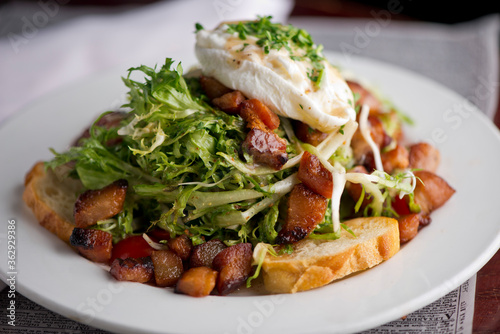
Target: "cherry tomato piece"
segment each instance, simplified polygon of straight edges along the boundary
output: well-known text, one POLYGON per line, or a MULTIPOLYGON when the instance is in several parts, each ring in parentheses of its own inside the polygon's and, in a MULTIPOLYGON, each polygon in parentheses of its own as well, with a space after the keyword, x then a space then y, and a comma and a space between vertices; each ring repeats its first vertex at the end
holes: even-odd
POLYGON ((131 258, 138 258, 150 256, 153 250, 154 250, 141 235, 136 236, 131 236, 118 242, 118 243, 113 246, 111 259, 109 263, 112 263, 114 259, 118 258, 122 259, 131 258))
POLYGON ((401 216, 411 214, 411 212, 407 203, 404 196, 401 200, 398 195, 394 199, 393 203, 392 201, 392 206, 393 208, 399 216, 401 216))

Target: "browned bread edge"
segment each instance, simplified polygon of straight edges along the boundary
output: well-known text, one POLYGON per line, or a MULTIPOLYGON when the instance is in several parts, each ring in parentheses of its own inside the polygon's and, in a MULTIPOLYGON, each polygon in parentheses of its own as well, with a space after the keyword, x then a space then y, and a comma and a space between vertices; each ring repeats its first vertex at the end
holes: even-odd
POLYGON ((374 217, 372 218, 360 218, 345 222, 359 238, 352 237, 349 233, 342 231, 342 238, 331 241, 325 241, 305 239, 293 245, 294 250, 293 254, 275 257, 269 254, 265 258, 262 269, 265 287, 269 292, 278 293, 293 293, 308 290, 322 286, 353 273, 370 268, 390 258, 400 250, 398 222, 394 219, 385 217, 374 217))
POLYGON ((74 201, 76 198, 75 190, 78 188, 78 184, 73 180, 68 180, 68 184, 64 185, 57 177, 51 169, 46 170, 43 162, 37 162, 26 175, 25 180, 25 188, 23 194, 23 200, 33 212, 40 225, 56 235, 65 242, 69 243, 69 239, 74 227, 74 224, 70 217, 66 216, 55 207, 47 197, 46 187, 52 186, 58 190, 66 193, 66 197, 68 201, 74 201))

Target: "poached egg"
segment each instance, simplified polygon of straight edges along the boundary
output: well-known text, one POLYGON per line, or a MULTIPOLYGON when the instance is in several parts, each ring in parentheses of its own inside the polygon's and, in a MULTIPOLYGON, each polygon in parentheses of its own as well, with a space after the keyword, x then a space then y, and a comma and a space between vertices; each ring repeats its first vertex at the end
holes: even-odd
POLYGON ((246 97, 258 99, 279 115, 301 121, 318 130, 329 133, 335 131, 350 120, 355 120, 356 114, 353 108, 353 94, 336 68, 323 58, 320 62, 324 69, 320 84, 311 80, 312 63, 305 57, 306 51, 296 47, 290 42, 289 48, 271 49, 266 53, 263 47, 257 45, 258 38, 248 34, 245 39, 241 39, 238 33, 228 33, 228 24, 222 24, 213 31, 201 30, 197 32, 195 51, 204 75, 213 77, 226 86, 232 89, 241 91, 246 97))

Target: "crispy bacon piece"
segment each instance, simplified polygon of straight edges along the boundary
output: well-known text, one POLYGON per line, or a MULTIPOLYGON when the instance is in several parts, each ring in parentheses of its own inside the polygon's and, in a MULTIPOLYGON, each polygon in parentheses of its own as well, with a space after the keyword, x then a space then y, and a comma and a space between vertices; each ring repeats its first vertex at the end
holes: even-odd
POLYGON ((246 127, 250 129, 258 128, 264 131, 268 131, 271 132, 270 130, 259 117, 259 116, 250 109, 248 108, 241 108, 240 111, 240 115, 246 122, 246 127))
POLYGON ((250 123, 248 119, 249 119, 251 114, 255 114, 270 130, 274 130, 278 128, 280 124, 280 120, 278 116, 259 100, 255 99, 251 99, 241 102, 241 110, 240 114, 243 119, 250 123))
POLYGON ((409 155, 409 167, 413 169, 421 169, 430 171, 435 173, 440 162, 440 153, 436 148, 431 145, 427 143, 421 142, 422 143, 417 143, 410 146, 409 155))
POLYGON ((112 217, 119 213, 122 210, 126 195, 128 184, 126 180, 120 179, 101 189, 93 190, 87 190, 78 197, 74 207, 74 217, 76 227, 84 228, 93 225, 98 221, 112 217))
POLYGON ((279 127, 279 118, 273 113, 263 104, 257 100, 253 99, 244 101, 241 105, 240 115, 247 123, 247 127, 251 129, 247 135, 241 147, 253 157, 255 162, 266 164, 275 169, 278 170, 287 162, 288 158, 286 151, 286 141, 270 130, 279 127))
POLYGON ((421 213, 419 215, 419 226, 420 228, 429 225, 432 221, 431 217, 429 215, 425 215, 421 213))
POLYGON ((239 91, 232 91, 212 100, 212 103, 217 107, 223 111, 229 114, 238 114, 240 111, 240 106, 243 101, 245 101, 245 96, 239 91))
POLYGON ((288 160, 288 156, 286 152, 286 141, 268 129, 264 130, 257 128, 253 128, 247 135, 242 145, 243 149, 251 155, 256 163, 263 163, 277 170, 279 170, 288 160))
POLYGON ((200 83, 202 88, 205 92, 207 96, 210 100, 212 100, 232 91, 233 90, 225 86, 214 78, 205 76, 201 76, 200 79, 200 83))
POLYGON ((112 247, 112 235, 108 232, 102 231, 100 230, 86 229, 75 227, 70 237, 70 244, 76 248, 78 252, 88 259, 94 262, 104 263, 108 263, 111 257, 112 247))
POLYGON ((150 257, 145 257, 141 258, 131 258, 123 259, 117 258, 112 262, 110 270, 110 274, 116 279, 120 281, 127 281, 143 283, 149 282, 153 279, 154 275, 153 263, 150 257))
POLYGON ((175 292, 189 295, 195 297, 203 297, 209 295, 215 287, 218 274, 218 272, 207 267, 196 267, 185 271, 179 280, 176 285, 175 292))
MULTIPOLYGON (((122 120, 124 120, 128 114, 128 113, 121 111, 116 111, 105 114, 96 122, 96 125, 108 129, 114 128, 119 126, 122 120)), ((90 138, 90 127, 85 129, 83 133, 73 142, 73 146, 79 145, 80 140, 84 138, 90 138)), ((121 142, 123 138, 117 138, 109 141, 105 144, 108 146, 112 146, 117 144, 121 142)))
MULTIPOLYGON (((359 127, 355 133, 352 138, 351 143, 354 159, 360 164, 364 164, 366 159, 368 155, 372 154, 372 150, 368 143, 365 140, 363 136, 359 127)), ((384 129, 381 121, 377 117, 370 115, 368 118, 368 122, 370 126, 370 134, 374 142, 379 148, 379 149, 384 147, 389 144, 391 139, 386 133, 384 129)))
POLYGON ((359 98, 356 103, 356 106, 361 106, 366 103, 370 108, 370 115, 375 114, 379 112, 383 109, 382 103, 370 92, 365 88, 356 82, 347 80, 346 82, 350 88, 353 94, 358 94, 359 98))
POLYGON ((252 244, 248 243, 241 243, 229 247, 221 251, 213 260, 213 268, 219 272, 219 275, 217 281, 217 290, 220 295, 226 295, 234 291, 242 285, 247 279, 249 277, 252 270, 252 244))
POLYGON ((173 252, 169 250, 161 250, 159 251, 153 251, 151 255, 152 262, 154 267, 154 275, 156 284, 163 287, 170 286, 174 286, 177 282, 183 272, 183 266, 182 259, 177 255, 173 252))
POLYGON ((331 173, 328 169, 323 166, 318 157, 312 154, 307 151, 305 151, 301 159, 298 174, 298 179, 303 183, 310 189, 316 193, 328 198, 332 198, 333 182, 333 178, 331 173))
POLYGON ((294 186, 291 192, 288 203, 288 210, 286 219, 284 225, 278 234, 276 241, 278 244, 293 243, 298 241, 304 238, 311 233, 318 224, 323 221, 327 205, 327 199, 321 195, 317 194, 301 183, 294 186))
POLYGON ((369 117, 368 115, 368 120, 370 127, 370 133, 376 145, 380 148, 382 148, 386 146, 391 143, 392 139, 391 138, 386 132, 384 128, 383 124, 379 117, 371 115, 369 117))
POLYGON ((409 165, 409 152, 405 147, 401 145, 397 145, 394 149, 383 153, 381 155, 384 171, 390 174, 396 169, 406 169, 409 165))
POLYGON ((456 191, 442 178, 430 171, 418 171, 413 174, 423 182, 418 181, 414 191, 414 201, 420 206, 422 215, 427 215, 434 210, 440 207, 449 200, 449 199, 456 191))
POLYGON ((356 165, 347 172, 354 173, 361 173, 368 174, 368 172, 366 168, 362 165, 356 165))
POLYGON ((194 247, 190 259, 190 267, 199 267, 203 266, 212 268, 212 263, 215 256, 227 247, 221 240, 217 239, 213 239, 198 245, 194 247))
POLYGON ((188 235, 181 235, 177 237, 169 240, 167 244, 170 249, 174 252, 184 261, 188 260, 190 256, 193 246, 191 240, 186 236, 188 235))
POLYGON ((312 128, 307 124, 300 121, 294 121, 293 124, 295 132, 296 137, 303 142, 315 146, 319 145, 328 135, 328 134, 312 128))
POLYGON ((409 214, 401 216, 398 219, 399 230, 400 236, 400 244, 405 243, 409 241, 414 238, 417 234, 419 229, 420 221, 420 215, 416 213, 412 213, 414 214, 409 214))

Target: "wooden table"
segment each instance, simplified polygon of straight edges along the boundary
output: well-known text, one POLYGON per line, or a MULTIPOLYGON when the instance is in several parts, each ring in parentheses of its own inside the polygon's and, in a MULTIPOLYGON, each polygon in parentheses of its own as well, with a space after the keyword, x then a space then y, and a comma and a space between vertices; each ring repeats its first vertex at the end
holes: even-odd
MULTIPOLYGON (((473 324, 473 333, 500 333, 500 250, 477 274, 475 304, 473 324)), ((307 0, 296 0, 295 6, 292 12, 292 16, 316 16, 366 18, 372 17, 369 11, 380 9, 358 2, 342 0, 319 0, 315 1, 307 0)), ((500 129, 500 103, 498 103, 495 123, 500 129)), ((393 18, 401 20, 415 20, 407 14, 403 14, 393 18)))
POLYGON ((474 333, 500 333, 500 251, 498 251, 494 257, 477 273, 475 307, 474 314, 473 329, 474 333))

